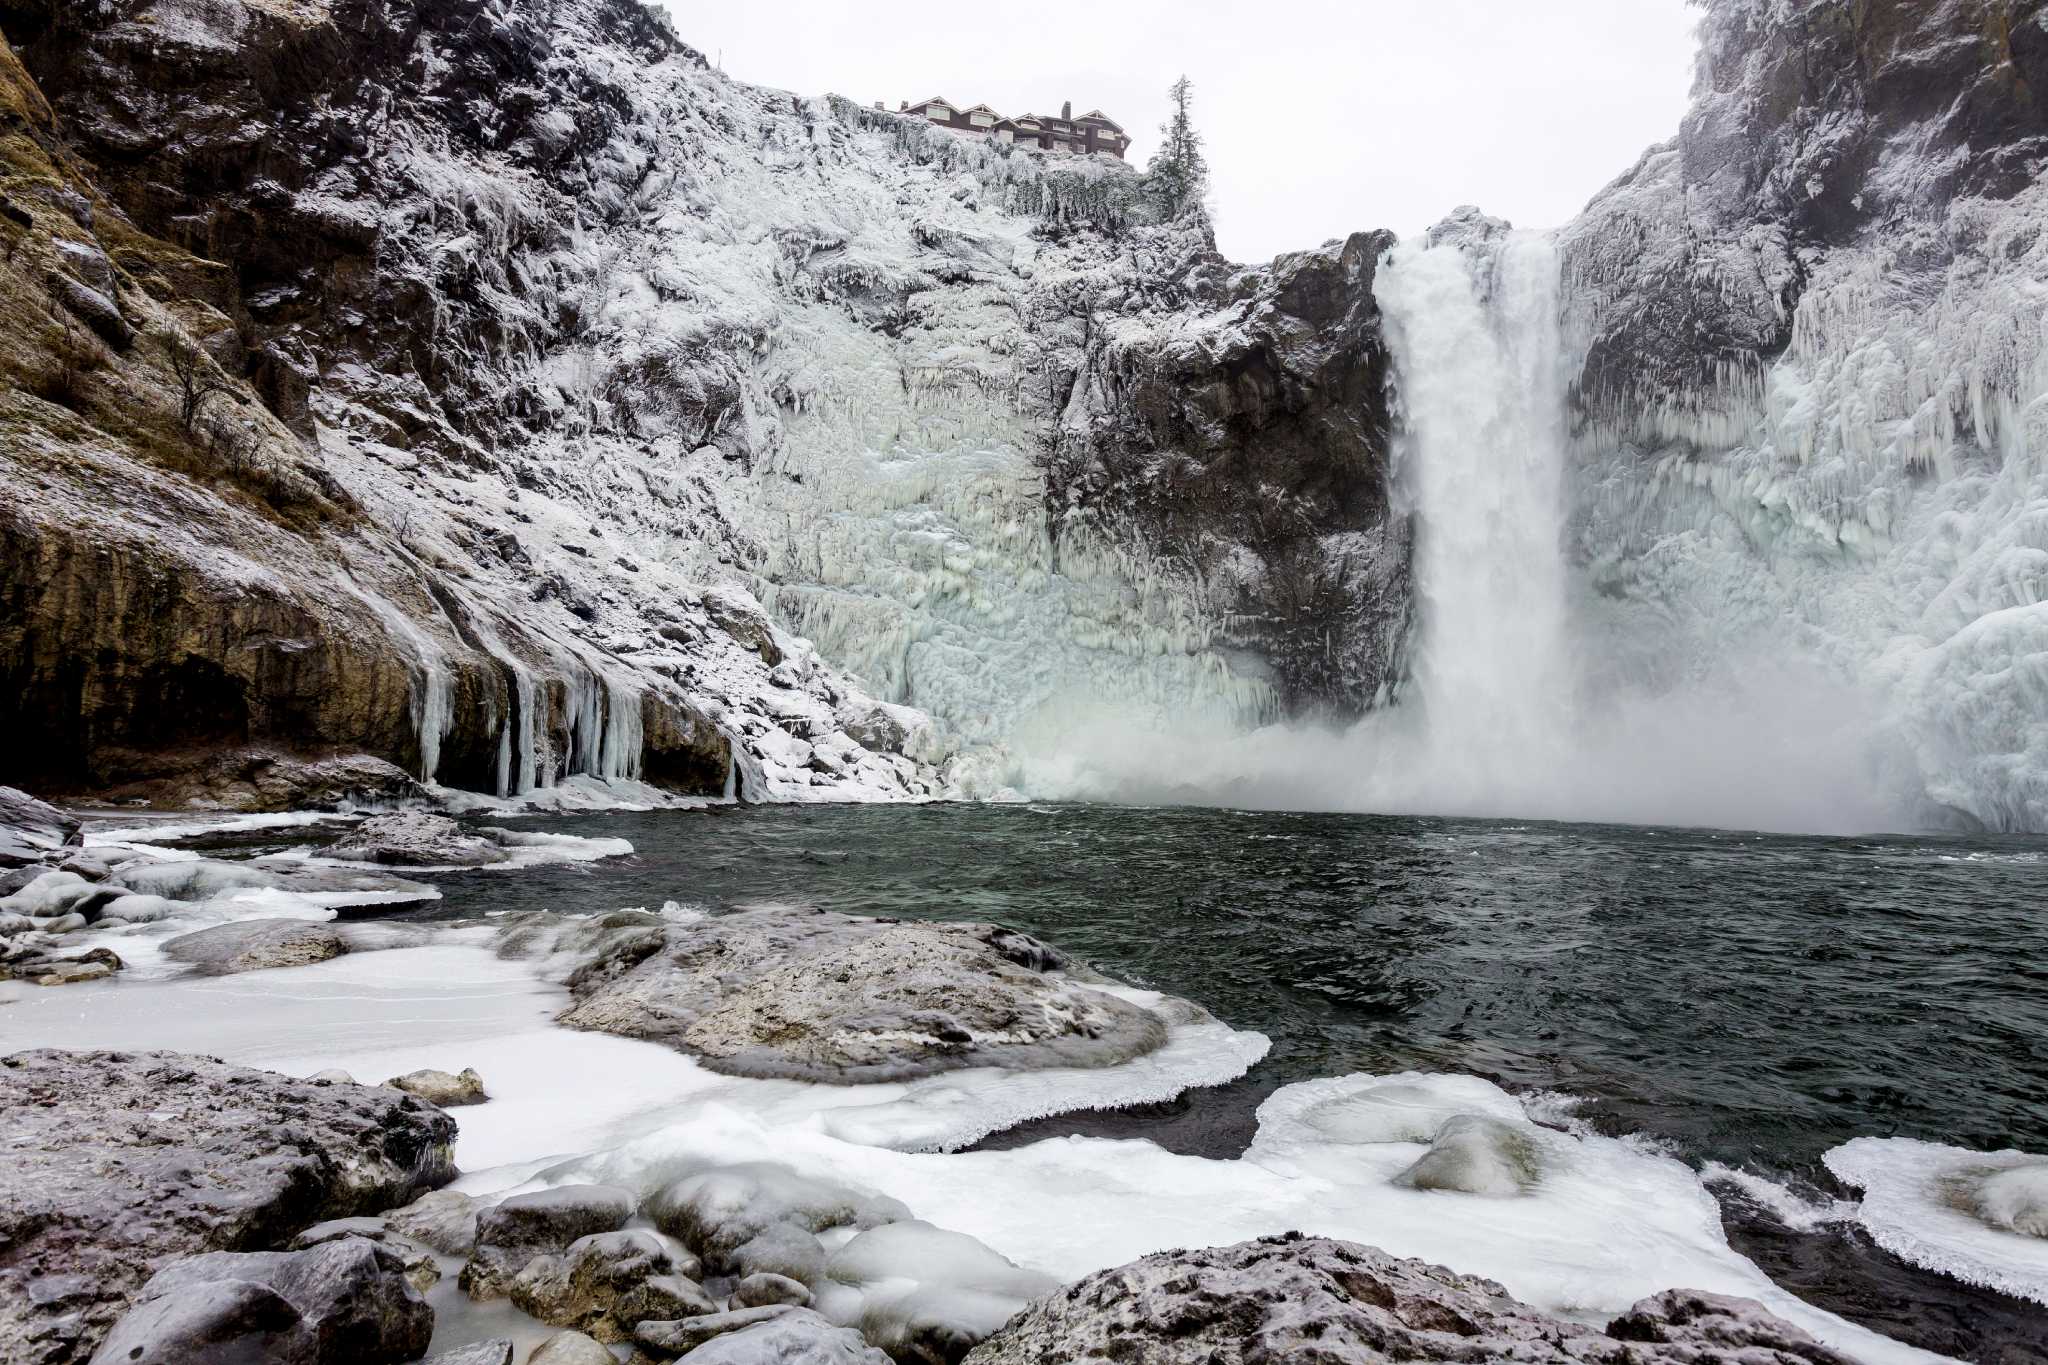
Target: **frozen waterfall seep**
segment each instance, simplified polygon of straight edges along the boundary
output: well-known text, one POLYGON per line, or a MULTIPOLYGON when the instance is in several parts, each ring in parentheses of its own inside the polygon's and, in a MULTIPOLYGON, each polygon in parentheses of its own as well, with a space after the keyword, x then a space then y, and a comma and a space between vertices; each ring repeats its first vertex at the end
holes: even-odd
POLYGON ((788 417, 778 462, 748 490, 755 524, 770 529, 754 587, 791 631, 808 639, 883 700, 922 709, 937 723, 939 746, 960 753, 953 779, 969 795, 1043 786, 1087 749, 1097 728, 1116 732, 1196 723, 1221 729, 1256 724, 1274 711, 1273 689, 1257 671, 1242 671, 1216 647, 1217 628, 1186 589, 1148 560, 1075 525, 1051 531, 1036 452, 1038 429, 1009 393, 968 383, 936 385, 904 372, 875 334, 842 318, 786 342, 821 393, 788 417))

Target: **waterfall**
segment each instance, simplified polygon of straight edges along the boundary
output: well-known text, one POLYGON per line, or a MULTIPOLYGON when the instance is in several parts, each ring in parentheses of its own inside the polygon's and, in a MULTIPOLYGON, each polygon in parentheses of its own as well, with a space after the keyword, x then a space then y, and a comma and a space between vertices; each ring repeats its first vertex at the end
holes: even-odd
POLYGON ((1416 519, 1417 634, 1410 701, 1427 738, 1423 755, 1442 805, 1467 810, 1530 792, 1557 766, 1571 721, 1572 659, 1568 644, 1568 579, 1562 550, 1566 433, 1557 251, 1547 236, 1520 233, 1482 243, 1409 244, 1390 253, 1375 281, 1395 370, 1400 430, 1395 455, 1400 492, 1416 519))
MULTIPOLYGON (((1667 623, 1643 605, 1598 596, 1569 552, 1581 480, 1630 479, 1628 469, 1580 466, 1570 435, 1559 256, 1551 240, 1461 213, 1430 238, 1397 246, 1381 261, 1374 284, 1391 361, 1396 508, 1414 518, 1414 626, 1408 675, 1394 702, 1342 730, 1290 723, 1222 733, 1191 724, 1178 734, 1095 756, 1092 793, 1136 801, 1209 801, 1242 806, 1854 832, 1901 826, 1897 802, 1869 761, 1876 723, 1865 698, 1804 657, 1799 640, 1745 634, 1741 602, 1705 603, 1691 618, 1667 623)), ((1696 539, 1674 534, 1664 548, 1676 558, 1692 553, 1696 539)))

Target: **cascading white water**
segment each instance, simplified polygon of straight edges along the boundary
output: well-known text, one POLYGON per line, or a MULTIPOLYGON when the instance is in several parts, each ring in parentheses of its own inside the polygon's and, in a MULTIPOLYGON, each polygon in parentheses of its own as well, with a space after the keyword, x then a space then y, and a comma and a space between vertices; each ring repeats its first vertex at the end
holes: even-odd
POLYGON ((1381 261, 1374 285, 1393 362, 1398 501, 1416 521, 1413 579, 1418 611, 1409 678, 1396 703, 1339 732, 1292 724, 1226 734, 1193 727, 1097 750, 1082 794, 1132 800, 1197 800, 1251 806, 1846 831, 1901 827, 1898 804, 1871 779, 1871 715, 1865 699, 1781 637, 1765 648, 1709 618, 1686 623, 1702 654, 1656 653, 1661 642, 1687 637, 1659 622, 1640 622, 1616 639, 1613 605, 1593 596, 1565 544, 1573 495, 1558 255, 1547 236, 1501 232, 1464 216, 1441 241, 1404 243, 1381 261))
POLYGON ((1411 700, 1427 735, 1426 758, 1439 804, 1460 810, 1484 808, 1525 793, 1557 766, 1569 725, 1573 679, 1567 641, 1568 581, 1561 547, 1566 436, 1556 251, 1547 236, 1522 233, 1483 244, 1406 245, 1393 253, 1377 275, 1375 288, 1396 370, 1402 428, 1395 453, 1401 486, 1417 520, 1415 574, 1420 609, 1411 700))

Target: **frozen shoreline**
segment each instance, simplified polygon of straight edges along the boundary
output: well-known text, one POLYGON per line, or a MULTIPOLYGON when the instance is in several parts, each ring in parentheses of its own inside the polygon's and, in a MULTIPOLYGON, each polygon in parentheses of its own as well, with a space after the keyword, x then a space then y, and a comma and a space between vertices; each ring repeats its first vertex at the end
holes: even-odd
POLYGON ((1691 1169, 1640 1144, 1537 1127, 1516 1098, 1470 1076, 1353 1076, 1285 1086, 1260 1110, 1258 1141, 1235 1162, 1174 1156, 1143 1140, 1052 1139, 1010 1151, 943 1154, 999 1126, 1044 1114, 1149 1101, 1240 1075, 1264 1052, 1264 1039, 1213 1025, 1179 1031, 1163 1052, 1119 1068, 1041 1072, 960 1071, 905 1084, 843 1086, 725 1077, 656 1044, 563 1029, 550 1018, 568 998, 527 964, 504 960, 487 947, 491 929, 462 928, 426 945, 350 954, 328 962, 227 977, 105 983, 40 993, 5 1009, 8 1047, 172 1047, 300 1076, 340 1068, 370 1083, 422 1067, 477 1068, 490 1086, 490 1101, 457 1110, 459 1190, 486 1198, 578 1183, 653 1188, 689 1170, 716 1170, 770 1154, 799 1173, 901 1200, 922 1220, 974 1237, 1024 1268, 1069 1281, 1170 1245, 1213 1246, 1291 1229, 1357 1241, 1489 1276, 1541 1310, 1593 1324, 1674 1285, 1746 1296, 1860 1359, 1876 1362, 1933 1358, 1803 1305, 1725 1245, 1714 1200, 1691 1169), (1428 1150, 1428 1136, 1444 1117, 1480 1113, 1538 1135, 1547 1155, 1536 1192, 1511 1197, 1398 1187, 1390 1180, 1428 1150))

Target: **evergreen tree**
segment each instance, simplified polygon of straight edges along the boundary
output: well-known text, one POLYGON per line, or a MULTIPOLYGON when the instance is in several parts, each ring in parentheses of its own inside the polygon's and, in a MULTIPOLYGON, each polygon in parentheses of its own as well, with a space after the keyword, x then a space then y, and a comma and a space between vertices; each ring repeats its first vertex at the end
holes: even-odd
POLYGON ((1206 192, 1208 169, 1202 150, 1202 138, 1191 120, 1192 82, 1183 74, 1170 88, 1169 94, 1173 111, 1167 122, 1161 125, 1162 143, 1148 164, 1148 174, 1162 197, 1169 214, 1177 217, 1191 205, 1199 203, 1206 192))

